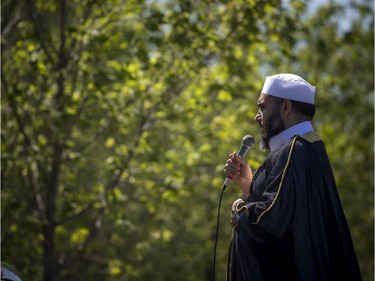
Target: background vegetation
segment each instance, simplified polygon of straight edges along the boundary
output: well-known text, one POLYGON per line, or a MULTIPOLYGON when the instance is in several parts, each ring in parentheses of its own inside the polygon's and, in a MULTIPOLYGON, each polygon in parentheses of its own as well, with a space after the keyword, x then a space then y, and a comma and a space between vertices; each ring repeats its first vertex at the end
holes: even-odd
MULTIPOLYGON (((373 280, 374 160, 373 156, 374 112, 374 61, 373 2, 364 0, 342 4, 331 1, 308 14, 308 1, 254 0, 197 1, 153 0, 34 0, 2 0, 2 81, 1 176, 2 261, 14 266, 25 280, 65 281, 70 280, 210 280, 218 198, 224 176, 222 170, 229 153, 238 148, 243 135, 252 134, 259 140, 259 130, 252 120, 256 111, 256 101, 266 75, 282 72, 298 73, 317 87, 317 114, 313 125, 326 143, 365 280, 373 280)), ((229 187, 224 196, 217 262, 218 281, 224 279, 227 249, 231 233, 229 214, 231 203, 240 191, 229 187)), ((250 153, 249 162, 255 169, 268 155, 256 147, 250 153)))

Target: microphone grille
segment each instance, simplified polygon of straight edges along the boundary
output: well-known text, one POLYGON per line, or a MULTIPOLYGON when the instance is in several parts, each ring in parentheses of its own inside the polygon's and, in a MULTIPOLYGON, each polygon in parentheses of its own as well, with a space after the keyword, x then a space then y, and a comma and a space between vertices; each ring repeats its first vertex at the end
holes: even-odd
POLYGON ((255 141, 255 140, 251 135, 248 135, 244 136, 242 140, 242 144, 247 147, 250 148, 254 145, 255 141))

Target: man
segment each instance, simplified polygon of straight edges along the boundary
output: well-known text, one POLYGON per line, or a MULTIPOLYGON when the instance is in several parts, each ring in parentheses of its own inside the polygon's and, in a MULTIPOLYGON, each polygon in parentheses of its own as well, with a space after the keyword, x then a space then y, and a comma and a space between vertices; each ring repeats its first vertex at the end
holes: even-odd
POLYGON ((225 175, 241 187, 243 195, 233 203, 232 212, 233 235, 229 254, 228 271, 228 280, 234 281, 247 280, 264 281, 300 280, 302 281, 361 280, 361 275, 347 223, 336 188, 334 177, 324 145, 315 132, 310 122, 315 114, 315 87, 297 75, 289 74, 279 74, 266 78, 258 103, 258 111, 254 119, 262 129, 262 147, 270 151, 270 155, 254 174, 246 161, 235 153, 231 154, 224 168, 225 175))

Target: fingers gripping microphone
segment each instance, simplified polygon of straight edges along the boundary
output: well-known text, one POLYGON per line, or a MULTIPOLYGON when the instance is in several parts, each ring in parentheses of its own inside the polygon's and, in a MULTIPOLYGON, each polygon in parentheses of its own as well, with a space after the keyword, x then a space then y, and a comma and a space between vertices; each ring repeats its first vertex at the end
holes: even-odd
MULTIPOLYGON (((250 135, 245 135, 242 140, 242 144, 238 153, 238 155, 242 158, 246 155, 248 151, 252 148, 255 142, 254 138, 250 135)), ((229 182, 230 184, 230 179, 227 177, 224 182, 224 186, 228 186, 229 182)))

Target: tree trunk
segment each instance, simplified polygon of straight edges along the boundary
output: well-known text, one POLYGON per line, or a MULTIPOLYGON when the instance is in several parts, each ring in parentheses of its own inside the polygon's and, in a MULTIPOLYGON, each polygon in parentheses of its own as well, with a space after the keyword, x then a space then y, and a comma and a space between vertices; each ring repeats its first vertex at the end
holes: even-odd
POLYGON ((56 199, 59 180, 60 167, 63 148, 61 144, 55 144, 52 167, 52 170, 46 182, 47 183, 46 187, 47 191, 46 198, 46 222, 43 227, 43 234, 44 238, 43 245, 44 252, 43 254, 44 276, 44 281, 53 281, 57 275, 58 271, 57 264, 55 244, 56 211, 56 199))
MULTIPOLYGON (((59 183, 60 169, 62 159, 62 155, 64 148, 58 135, 54 135, 54 152, 52 162, 52 170, 46 181, 46 222, 43 227, 44 242, 43 247, 44 251, 43 255, 44 275, 44 281, 54 281, 59 272, 55 243, 56 211, 57 208, 56 203, 57 192, 59 183)), ((67 64, 67 58, 65 52, 65 26, 66 4, 65 0, 60 0, 60 45, 58 58, 59 58, 57 66, 58 77, 57 82, 57 91, 55 96, 56 110, 60 112, 64 110, 63 98, 65 93, 65 86, 64 88, 65 81, 64 70, 67 64)))

